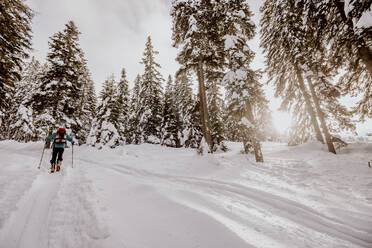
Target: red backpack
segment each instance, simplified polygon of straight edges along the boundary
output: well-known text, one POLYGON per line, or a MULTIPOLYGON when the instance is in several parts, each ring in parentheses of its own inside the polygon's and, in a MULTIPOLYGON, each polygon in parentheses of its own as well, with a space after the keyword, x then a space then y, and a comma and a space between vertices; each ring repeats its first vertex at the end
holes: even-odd
POLYGON ((59 144, 64 143, 66 143, 65 135, 66 131, 65 128, 59 128, 57 132, 57 135, 54 141, 54 142, 59 144))

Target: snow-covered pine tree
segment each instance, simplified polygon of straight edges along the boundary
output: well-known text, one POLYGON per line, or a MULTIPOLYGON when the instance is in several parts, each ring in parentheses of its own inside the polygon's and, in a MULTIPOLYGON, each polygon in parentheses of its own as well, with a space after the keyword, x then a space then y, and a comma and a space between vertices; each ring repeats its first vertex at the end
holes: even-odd
POLYGON ((224 48, 226 56, 226 67, 228 71, 225 75, 224 80, 226 88, 227 107, 230 119, 229 125, 238 129, 239 133, 244 145, 245 152, 249 152, 252 148, 254 151, 257 162, 263 162, 263 157, 258 137, 259 137, 258 119, 261 114, 261 120, 263 111, 268 104, 262 89, 262 84, 258 81, 260 76, 259 73, 250 69, 250 64, 254 57, 253 51, 248 47, 247 42, 252 39, 255 33, 255 26, 251 20, 252 14, 247 3, 245 2, 236 1, 227 5, 228 14, 225 19, 224 27, 225 35, 223 36, 224 48))
POLYGON ((10 107, 9 103, 11 102, 10 95, 13 94, 14 84, 21 79, 22 64, 22 60, 28 57, 28 51, 31 47, 32 32, 31 29, 31 21, 33 16, 33 12, 23 0, 2 0, 0 3, 0 47, 0 110, 0 139, 4 139, 7 135, 7 125, 4 121, 9 119, 7 112, 10 107))
MULTIPOLYGON (((295 10, 292 2, 287 2, 283 0, 278 1, 266 0, 261 8, 262 15, 261 24, 261 45, 266 55, 267 72, 270 80, 275 86, 275 95, 282 97, 284 105, 293 106, 291 101, 302 99, 305 101, 307 114, 311 117, 312 127, 316 137, 320 142, 325 143, 320 130, 313 105, 311 101, 309 93, 306 89, 303 78, 303 72, 296 70, 297 57, 299 52, 299 48, 301 44, 291 44, 295 42, 299 43, 291 24, 301 25, 301 18, 298 13, 294 14, 295 10), (303 94, 301 98, 294 98, 295 93, 296 95, 303 94), (290 29, 283 33, 283 30, 289 27, 290 29)), ((288 110, 288 108, 283 107, 281 108, 288 110)))
POLYGON ((92 128, 89 135, 87 143, 89 145, 94 146, 100 149, 104 146, 107 146, 111 148, 114 148, 122 144, 123 140, 120 134, 120 125, 119 121, 120 115, 120 106, 117 101, 117 88, 114 77, 112 74, 104 83, 103 88, 100 93, 100 102, 98 105, 96 112, 96 116, 93 122, 92 128))
POLYGON ((310 1, 306 1, 302 4, 298 4, 296 8, 303 12, 304 25, 301 30, 305 35, 299 35, 303 41, 305 49, 302 52, 306 59, 304 69, 307 71, 306 78, 323 132, 325 136, 328 146, 332 138, 329 132, 329 128, 332 123, 332 131, 340 131, 343 129, 355 130, 355 126, 351 119, 352 113, 339 103, 340 92, 339 87, 335 87, 331 82, 334 81, 334 76, 338 73, 335 65, 331 62, 334 62, 332 52, 329 48, 329 44, 324 38, 324 25, 326 25, 323 18, 319 18, 319 7, 323 4, 310 1))
POLYGON ((191 83, 190 76, 187 71, 181 71, 176 75, 175 84, 175 105, 177 106, 181 121, 182 125, 182 133, 181 146, 193 148, 198 148, 202 139, 203 135, 201 129, 199 106, 195 98, 191 87, 191 83))
POLYGON ((131 93, 130 108, 129 127, 128 125, 129 140, 127 140, 127 143, 135 144, 139 144, 143 143, 143 127, 139 126, 140 118, 142 111, 143 106, 139 103, 140 99, 139 95, 142 90, 141 89, 142 85, 141 80, 141 76, 139 75, 138 74, 134 82, 134 86, 131 93))
POLYGON ((123 138, 125 143, 129 143, 130 137, 129 119, 130 115, 130 103, 129 84, 126 77, 126 72, 124 68, 123 68, 121 73, 121 77, 119 82, 118 85, 118 103, 120 112, 119 116, 120 130, 120 134, 122 138, 123 138))
POLYGON ((162 91, 162 83, 164 80, 158 70, 160 66, 155 60, 155 56, 159 53, 154 50, 150 35, 147 40, 141 64, 145 65, 144 66, 144 72, 141 78, 141 85, 139 95, 139 103, 141 107, 139 115, 139 125, 143 130, 142 134, 144 142, 158 144, 160 144, 161 140, 162 107, 163 92, 162 91))
POLYGON ((96 107, 97 103, 97 98, 96 96, 94 83, 85 61, 85 65, 81 68, 82 70, 81 76, 79 80, 82 81, 82 94, 80 98, 80 104, 79 109, 80 113, 78 114, 79 118, 79 122, 81 123, 81 129, 75 135, 76 139, 78 140, 80 144, 86 143, 86 141, 92 127, 92 123, 95 116, 96 107))
POLYGON ((188 121, 189 125, 188 127, 185 122, 185 128, 183 132, 184 136, 183 135, 185 146, 186 147, 195 148, 199 149, 199 152, 206 152, 205 150, 203 151, 202 141, 204 138, 202 130, 202 125, 200 117, 201 116, 200 109, 201 111, 200 102, 200 97, 196 95, 193 99, 193 103, 191 106, 191 111, 188 117, 188 121))
POLYGON ((10 112, 9 125, 9 134, 8 138, 21 142, 38 141, 37 133, 36 129, 34 125, 34 115, 32 107, 32 103, 33 97, 35 90, 39 87, 42 74, 42 68, 40 62, 33 57, 29 62, 27 62, 21 76, 22 79, 15 84, 15 93, 12 97, 10 112))
POLYGON ((182 131, 182 124, 176 103, 175 99, 176 95, 175 88, 171 75, 169 75, 168 80, 165 91, 163 105, 163 111, 162 132, 161 130, 162 136, 162 140, 161 144, 164 145, 177 148, 181 147, 182 131))
POLYGON ((175 0, 172 4, 171 14, 173 21, 172 32, 173 30, 172 38, 174 42, 174 47, 180 48, 181 51, 176 59, 183 67, 182 69, 187 71, 194 70, 198 77, 199 89, 199 100, 202 128, 204 138, 209 148, 209 152, 213 152, 213 145, 210 130, 211 130, 205 88, 205 68, 209 67, 217 69, 223 67, 224 61, 223 41, 224 25, 225 18, 230 13, 226 13, 225 8, 228 4, 227 1, 210 1, 204 0, 200 1, 186 0, 175 0))
POLYGON ((316 38, 318 43, 322 42, 331 45, 329 49, 329 68, 335 71, 341 68, 345 69, 345 74, 341 77, 338 85, 341 87, 343 94, 349 94, 353 96, 359 94, 363 96, 356 106, 354 110, 360 117, 363 122, 367 118, 372 118, 372 51, 371 8, 372 0, 355 0, 351 1, 337 0, 331 1, 323 0, 315 2, 308 0, 303 2, 307 11, 309 9, 306 25, 314 28, 308 31, 309 35, 312 30, 317 30, 312 35, 312 39, 316 38))
MULTIPOLYGON (((224 111, 223 115, 223 119, 225 124, 225 136, 227 141, 240 142, 242 142, 238 126, 236 124, 238 123, 230 117, 228 109, 226 108, 224 111)), ((225 101, 226 103, 226 98, 225 101)))
POLYGON ((243 142, 245 152, 254 151, 257 162, 263 162, 263 156, 261 151, 261 147, 259 143, 259 129, 257 120, 260 112, 267 103, 262 89, 262 85, 258 81, 260 76, 257 72, 247 68, 241 67, 235 71, 233 70, 227 73, 224 79, 226 86, 227 109, 232 122, 231 125, 239 130, 239 136, 243 142), (255 112, 257 116, 253 116, 255 112))
POLYGON ((42 79, 42 83, 37 93, 34 97, 34 110, 39 116, 36 125, 43 131, 42 136, 47 135, 59 125, 63 126, 72 131, 72 135, 79 133, 82 127, 79 114, 81 113, 80 109, 83 86, 83 80, 81 80, 83 71, 82 69, 85 65, 82 51, 79 45, 79 32, 73 21, 69 21, 62 32, 58 32, 50 38, 49 47, 50 50, 47 56, 47 60, 49 68, 46 74, 42 79))
MULTIPOLYGON (((327 71, 319 70, 326 56, 326 44, 320 42, 310 37, 318 36, 317 31, 311 26, 306 25, 306 21, 309 16, 311 11, 305 8, 304 2, 281 1, 266 0, 261 10, 264 13, 261 21, 261 33, 262 35, 261 44, 266 54, 266 58, 267 70, 277 89, 277 96, 282 92, 282 97, 294 95, 286 90, 290 89, 295 90, 298 86, 306 103, 306 108, 310 116, 318 140, 323 141, 325 140, 328 146, 328 150, 336 154, 325 115, 321 108, 322 104, 319 99, 320 93, 316 91, 313 83, 310 77, 305 76, 310 72, 318 76, 321 72, 327 75, 327 71), (318 121, 319 119, 324 139, 320 131, 318 121), (305 79, 307 79, 307 87, 305 84, 305 79), (298 82, 292 82, 289 80, 295 80, 298 82), (290 83, 290 87, 285 86, 290 83), (320 66, 314 66, 316 64, 320 66)), ((319 81, 319 76, 314 78, 319 81)), ((293 100, 295 98, 289 97, 293 100)))
POLYGON ((224 135, 225 133, 225 127, 223 119, 223 115, 225 107, 224 105, 224 101, 220 92, 221 82, 218 76, 217 78, 209 80, 207 83, 207 96, 208 110, 210 115, 211 135, 213 143, 213 151, 221 150, 226 152, 227 148, 224 142, 226 139, 224 135))
POLYGON ((320 121, 323 131, 326 130, 327 133, 331 132, 336 134, 342 131, 354 131, 356 127, 352 117, 353 113, 340 103, 340 88, 332 84, 333 78, 327 63, 328 59, 317 57, 315 60, 316 51, 311 55, 309 54, 308 58, 314 58, 313 63, 308 63, 310 66, 306 75, 306 77, 314 102, 320 121))
POLYGON ((211 137, 209 131, 211 130, 207 108, 204 86, 204 79, 209 70, 224 70, 228 65, 226 49, 226 39, 230 41, 227 34, 231 33, 231 29, 237 31, 243 27, 242 36, 248 37, 248 39, 252 38, 254 33, 254 25, 250 20, 251 13, 249 11, 247 3, 242 1, 230 1, 226 0, 218 1, 201 0, 203 1, 181 0, 177 1, 173 1, 171 15, 173 19, 173 39, 175 47, 180 47, 181 51, 176 60, 182 65, 184 70, 195 69, 199 82, 199 92, 204 137, 212 151, 213 146, 211 137))

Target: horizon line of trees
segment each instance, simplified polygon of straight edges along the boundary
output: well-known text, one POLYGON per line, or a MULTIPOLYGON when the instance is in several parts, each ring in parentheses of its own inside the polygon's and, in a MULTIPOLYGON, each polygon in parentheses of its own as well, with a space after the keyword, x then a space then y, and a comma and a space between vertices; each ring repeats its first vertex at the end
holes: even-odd
MULTIPOLYGON (((106 146, 113 147, 125 144, 153 143, 176 147, 198 148, 200 152, 213 152, 226 149, 224 141, 242 141, 244 153, 253 152, 257 162, 263 162, 260 141, 276 139, 278 135, 275 131, 261 81, 263 71, 251 69, 250 65, 255 55, 247 43, 256 33, 248 3, 244 1, 174 0, 171 7, 173 45, 180 50, 176 60, 182 65, 176 75, 169 75, 164 89, 164 79, 159 70, 160 66, 156 61, 157 52, 152 45, 151 36, 147 39, 141 62, 145 71, 136 77, 133 89, 129 89, 126 71, 122 69, 120 81, 116 82, 113 76, 108 77, 97 98, 84 53, 79 44, 79 32, 73 21, 69 21, 63 30, 50 37, 48 54, 44 65, 34 58, 26 63, 32 40, 31 21, 34 12, 21 0, 5 0, 0 3, 0 56, 0 139, 13 139, 26 142, 43 139, 60 125, 70 130, 79 143, 100 147, 106 146), (195 77, 198 85, 198 93, 194 94, 191 87, 195 77), (225 96, 220 92, 224 86, 225 96)), ((276 91, 276 95, 283 99, 280 109, 292 112, 294 118, 289 139, 289 145, 301 144, 314 138, 327 145, 330 152, 337 153, 334 144, 338 140, 335 136, 340 130, 356 130, 352 116, 358 115, 361 121, 372 117, 372 29, 358 23, 365 13, 371 10, 371 1, 316 1, 266 0, 261 8, 262 16, 260 24, 261 45, 266 57, 266 72, 276 91), (340 96, 362 94, 362 99, 353 110, 349 110, 339 102, 340 96), (345 70, 337 83, 333 83, 341 70, 345 70)))

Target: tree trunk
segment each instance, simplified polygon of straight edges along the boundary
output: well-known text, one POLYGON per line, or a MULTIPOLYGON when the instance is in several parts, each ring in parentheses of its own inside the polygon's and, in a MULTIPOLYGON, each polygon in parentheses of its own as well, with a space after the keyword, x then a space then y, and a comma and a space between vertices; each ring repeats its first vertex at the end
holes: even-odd
POLYGON ((365 65, 367 69, 371 76, 372 78, 372 50, 365 46, 363 46, 359 49, 358 54, 359 52, 359 56, 365 65))
POLYGON ((306 104, 307 109, 309 114, 310 114, 311 120, 316 136, 317 140, 324 144, 324 140, 320 130, 319 125, 317 121, 316 115, 314 111, 308 94, 306 90, 306 89, 302 75, 302 73, 296 65, 295 66, 296 72, 298 79, 300 90, 302 91, 306 104))
POLYGON ((257 130, 256 123, 254 119, 252 108, 250 103, 249 101, 245 104, 247 104, 247 114, 246 112, 249 121, 254 125, 253 136, 251 139, 254 150, 256 161, 257 162, 264 162, 263 157, 263 155, 261 150, 261 146, 259 141, 257 138, 257 130))
POLYGON ((211 136, 210 131, 210 129, 211 131, 207 105, 205 86, 204 81, 203 61, 199 60, 198 64, 197 77, 198 75, 199 88, 200 108, 200 113, 202 124, 202 129, 205 140, 209 147, 210 153, 213 153, 213 145, 211 136))
POLYGON ((319 100, 315 92, 314 87, 312 81, 310 77, 307 77, 307 79, 315 105, 318 116, 319 117, 323 132, 325 137, 329 152, 336 154, 336 152, 333 144, 331 140, 331 136, 330 136, 328 128, 325 120, 324 115, 320 107, 319 100))

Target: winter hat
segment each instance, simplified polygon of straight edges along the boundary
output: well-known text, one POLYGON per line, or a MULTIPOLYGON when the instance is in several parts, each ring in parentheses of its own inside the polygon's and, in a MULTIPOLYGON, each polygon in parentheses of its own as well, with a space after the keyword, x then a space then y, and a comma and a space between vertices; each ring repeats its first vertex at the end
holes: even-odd
POLYGON ((66 129, 64 128, 59 128, 58 131, 58 133, 65 133, 66 131, 66 129))

